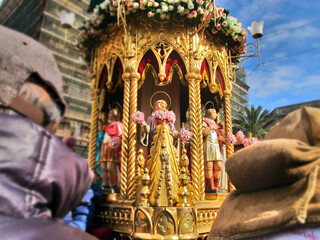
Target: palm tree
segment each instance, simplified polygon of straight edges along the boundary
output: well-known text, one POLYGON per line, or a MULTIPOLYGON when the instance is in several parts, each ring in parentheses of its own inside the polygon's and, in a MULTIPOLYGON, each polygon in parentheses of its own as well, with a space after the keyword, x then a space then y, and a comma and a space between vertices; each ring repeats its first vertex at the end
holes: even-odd
POLYGON ((240 130, 244 132, 247 136, 251 131, 252 135, 252 136, 261 138, 265 136, 268 132, 273 121, 274 123, 275 119, 275 118, 269 116, 269 110, 264 110, 260 105, 256 110, 254 106, 251 106, 251 109, 247 107, 245 107, 244 112, 239 113, 233 121, 234 132, 236 132, 240 130))

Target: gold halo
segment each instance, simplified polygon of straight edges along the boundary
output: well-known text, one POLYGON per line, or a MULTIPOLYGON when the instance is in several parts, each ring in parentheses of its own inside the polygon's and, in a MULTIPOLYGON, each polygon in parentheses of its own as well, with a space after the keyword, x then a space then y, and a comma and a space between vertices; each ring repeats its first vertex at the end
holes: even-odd
POLYGON ((212 103, 213 107, 213 109, 214 107, 215 109, 214 104, 212 101, 208 101, 204 106, 204 109, 206 109, 206 106, 210 103, 212 103))
POLYGON ((111 108, 116 109, 117 109, 118 106, 119 114, 123 113, 122 112, 122 108, 120 104, 121 103, 115 102, 113 104, 112 102, 111 108))
POLYGON ((153 97, 157 94, 163 93, 164 94, 168 97, 169 101, 168 108, 169 110, 171 106, 171 99, 169 95, 170 94, 165 93, 167 92, 162 91, 158 91, 156 92, 151 96, 150 101, 150 105, 153 110, 153 102, 152 104, 153 100, 153 97))

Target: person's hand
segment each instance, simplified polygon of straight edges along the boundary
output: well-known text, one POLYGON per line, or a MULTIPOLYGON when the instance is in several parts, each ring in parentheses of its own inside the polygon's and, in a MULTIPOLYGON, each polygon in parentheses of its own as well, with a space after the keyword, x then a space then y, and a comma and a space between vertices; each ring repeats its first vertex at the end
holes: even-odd
POLYGON ((141 122, 141 124, 142 126, 146 126, 147 124, 145 121, 145 120, 141 122))
POLYGON ((225 142, 225 138, 222 136, 218 136, 218 140, 224 142, 225 142))

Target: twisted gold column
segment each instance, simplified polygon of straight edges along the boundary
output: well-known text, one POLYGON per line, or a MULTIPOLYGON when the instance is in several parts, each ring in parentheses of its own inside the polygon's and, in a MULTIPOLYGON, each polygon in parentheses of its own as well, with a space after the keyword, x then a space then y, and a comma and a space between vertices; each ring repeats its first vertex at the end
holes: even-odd
POLYGON ((96 172, 96 159, 97 147, 96 142, 97 144, 98 130, 98 119, 99 115, 98 106, 98 99, 100 91, 99 90, 96 86, 99 78, 97 77, 98 67, 98 63, 99 59, 93 51, 92 56, 95 57, 92 63, 91 69, 92 73, 91 78, 92 79, 90 89, 91 89, 92 101, 91 115, 90 134, 90 138, 88 156, 88 163, 90 167, 90 169, 94 172, 96 172))
POLYGON ((130 99, 130 73, 125 73, 121 76, 124 81, 124 89, 123 110, 123 115, 122 122, 123 126, 122 139, 122 146, 121 169, 120 190, 120 195, 122 200, 126 199, 127 195, 127 170, 129 154, 129 115, 130 105, 129 107, 130 99))
POLYGON ((201 120, 202 122, 201 113, 201 108, 200 87, 200 83, 198 80, 198 74, 193 73, 189 73, 185 76, 189 84, 189 96, 190 118, 190 128, 192 135, 190 141, 190 147, 191 169, 192 173, 191 178, 192 178, 193 196, 193 200, 202 200, 204 192, 204 186, 202 191, 202 185, 204 185, 204 180, 202 177, 204 173, 203 160, 203 156, 204 155, 200 156, 200 152, 203 148, 200 144, 202 145, 202 135, 201 120), (203 173, 200 172, 203 167, 203 173))
MULTIPOLYGON (((225 123, 226 133, 231 132, 232 132, 232 124, 231 111, 231 107, 230 102, 231 94, 230 90, 225 90, 225 99, 224 103, 225 115, 225 123)), ((226 144, 226 148, 227 158, 231 156, 234 152, 234 148, 232 144, 226 144)), ((235 188, 233 184, 229 181, 228 182, 229 191, 235 190, 235 188)))
POLYGON ((197 126, 197 130, 198 136, 197 134, 198 154, 199 174, 199 194, 200 200, 204 200, 205 198, 205 184, 204 167, 203 146, 202 122, 203 121, 202 117, 201 100, 201 90, 200 88, 201 76, 199 73, 196 80, 196 95, 195 100, 196 98, 197 115, 196 113, 197 121, 196 119, 197 126))
MULTIPOLYGON (((226 133, 231 132, 232 132, 232 124, 231 111, 231 107, 230 102, 231 94, 230 90, 225 90, 224 95, 225 93, 225 102, 224 100, 225 107, 224 105, 225 111, 225 123, 226 133)), ((227 144, 226 146, 227 158, 231 156, 234 152, 234 149, 232 144, 227 144)))
MULTIPOLYGON (((135 175, 136 170, 135 167, 137 152, 137 140, 136 142, 137 125, 132 121, 131 121, 129 117, 129 153, 127 171, 127 183, 128 181, 127 188, 127 198, 132 201, 135 197, 136 191, 136 183, 135 179, 136 173, 135 175)), ((138 85, 138 81, 140 78, 140 74, 138 73, 131 73, 130 99, 130 111, 129 109, 130 116, 136 112, 137 110, 137 105, 138 85)))
POLYGON ((96 164, 96 157, 97 149, 96 149, 98 130, 98 116, 99 118, 98 103, 97 101, 98 97, 98 90, 96 89, 92 89, 93 93, 91 116, 90 133, 89 151, 88 162, 90 169, 94 172, 95 172, 96 164))

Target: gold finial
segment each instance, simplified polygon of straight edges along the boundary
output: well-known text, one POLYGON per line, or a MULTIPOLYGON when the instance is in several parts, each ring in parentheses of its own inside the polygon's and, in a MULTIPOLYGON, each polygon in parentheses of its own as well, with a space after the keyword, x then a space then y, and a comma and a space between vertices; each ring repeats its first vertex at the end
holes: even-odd
POLYGON ((180 181, 179 198, 179 202, 176 206, 183 207, 191 206, 190 202, 190 198, 189 196, 190 194, 187 187, 190 181, 189 172, 188 170, 189 160, 186 154, 186 150, 184 146, 183 144, 182 155, 180 161, 181 170, 180 181))
POLYGON ((139 203, 138 202, 138 206, 149 206, 148 200, 149 194, 150 196, 150 191, 148 186, 150 181, 149 171, 148 168, 145 168, 144 171, 144 173, 142 177, 141 182, 143 186, 140 193, 141 199, 139 203))

